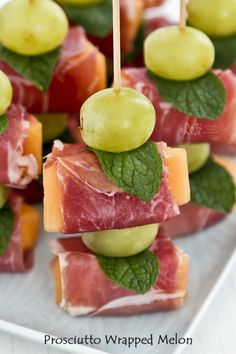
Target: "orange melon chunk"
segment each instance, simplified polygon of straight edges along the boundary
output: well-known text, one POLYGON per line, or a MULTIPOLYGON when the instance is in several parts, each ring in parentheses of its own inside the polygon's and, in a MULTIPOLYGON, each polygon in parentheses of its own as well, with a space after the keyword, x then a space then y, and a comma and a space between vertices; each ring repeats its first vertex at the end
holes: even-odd
POLYGON ((173 197, 179 206, 186 204, 190 201, 190 192, 189 177, 188 170, 187 155, 185 149, 179 148, 173 148, 167 147, 164 152, 164 163, 167 167, 169 171, 168 179, 169 179, 170 188, 172 192, 173 197))
POLYGON ((30 119, 30 124, 29 128, 28 135, 24 143, 24 155, 26 155, 33 154, 37 160, 39 172, 41 172, 42 166, 42 125, 35 117, 31 116, 30 119))
POLYGON ((61 207, 59 191, 59 184, 57 174, 57 164, 55 163, 49 167, 44 168, 43 174, 44 196, 44 227, 46 231, 51 232, 57 232, 62 230, 63 226, 63 220, 61 211, 61 207))
POLYGON ((23 203, 21 207, 20 214, 20 231, 23 250, 26 251, 33 249, 33 248, 36 244, 38 239, 40 222, 40 215, 38 211, 28 205, 24 203, 23 203))

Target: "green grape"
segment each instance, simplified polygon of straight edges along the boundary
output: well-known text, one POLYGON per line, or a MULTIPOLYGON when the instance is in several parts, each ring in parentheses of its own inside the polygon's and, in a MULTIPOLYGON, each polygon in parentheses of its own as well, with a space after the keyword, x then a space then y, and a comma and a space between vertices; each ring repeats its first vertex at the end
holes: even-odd
POLYGON ((7 76, 0 70, 0 115, 4 114, 11 103, 12 99, 13 91, 12 86, 7 76))
POLYGON ((180 30, 178 26, 170 26, 164 28, 158 29, 151 33, 146 39, 144 43, 144 47, 145 63, 148 69, 163 78, 178 81, 182 81, 195 79, 205 74, 213 65, 215 54, 214 47, 210 39, 202 32, 193 28, 187 26, 185 30, 180 30))
POLYGON ((98 92, 89 98, 83 105, 81 109, 81 132, 84 142, 89 146, 93 148, 111 152, 119 152, 128 151, 137 148, 145 143, 151 135, 155 125, 155 110, 152 104, 144 95, 133 89, 127 88, 121 88, 117 90, 110 88, 98 92))
POLYGON ((82 239, 86 246, 94 252, 98 254, 110 257, 126 257, 134 255, 148 248, 153 242, 157 235, 159 224, 152 224, 148 225, 131 228, 108 230, 89 233, 85 233, 82 235, 82 239))
POLYGON ((106 0, 57 0, 57 2, 63 4, 78 5, 78 6, 85 5, 91 5, 103 2, 106 0))
POLYGON ((50 142, 57 138, 58 137, 63 133, 67 126, 67 119, 68 115, 66 114, 39 114, 41 115, 36 115, 37 119, 42 123, 43 131, 43 142, 45 143, 50 142))
POLYGON ((8 190, 6 186, 0 185, 0 210, 3 207, 7 200, 8 196, 8 190))
POLYGON ((210 155, 210 144, 206 143, 200 143, 198 144, 183 144, 178 147, 180 147, 185 149, 187 153, 188 167, 189 173, 192 173, 198 170, 205 164, 208 159, 210 155))
POLYGON ((232 35, 236 33, 236 0, 189 0, 188 7, 188 20, 189 24, 201 30, 210 36, 215 37, 221 37, 228 36, 232 35))
POLYGON ((5 47, 19 54, 26 55, 39 55, 50 51, 61 45, 68 31, 68 21, 66 16, 61 7, 51 0, 12 0, 0 8, 0 40, 5 47))

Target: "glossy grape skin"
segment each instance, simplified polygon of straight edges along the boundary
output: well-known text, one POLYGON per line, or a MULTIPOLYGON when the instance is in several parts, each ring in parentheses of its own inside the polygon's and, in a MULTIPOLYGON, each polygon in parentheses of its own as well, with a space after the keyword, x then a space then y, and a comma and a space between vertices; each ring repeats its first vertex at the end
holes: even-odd
POLYGON ((188 7, 188 21, 190 25, 197 28, 201 30, 210 36, 215 37, 222 37, 231 35, 236 34, 236 0, 189 0, 188 7))
POLYGON ((4 114, 11 103, 12 99, 13 91, 12 86, 7 76, 1 71, 0 72, 0 115, 4 114))
POLYGON ((43 142, 45 143, 50 142, 57 138, 63 133, 67 126, 67 119, 68 115, 66 114, 39 114, 41 115, 36 115, 37 119, 42 123, 43 131, 43 142))
POLYGON ((82 239, 86 246, 94 252, 98 254, 103 255, 109 257, 126 257, 134 255, 141 252, 149 247, 157 236, 159 226, 157 223, 148 225, 131 228, 120 229, 101 231, 89 233, 85 233, 82 235, 82 239))
POLYGON ((57 2, 63 4, 76 5, 81 6, 86 5, 84 6, 88 5, 92 5, 97 4, 105 1, 103 0, 57 0, 57 2))
POLYGON ((68 21, 66 15, 58 4, 50 0, 11 0, 0 9, 0 40, 5 47, 19 54, 32 56, 43 54, 57 48, 64 40, 68 31, 68 21))
POLYGON ((119 152, 128 151, 137 148, 145 143, 151 135, 155 125, 155 110, 152 104, 144 95, 133 89, 129 88, 122 88, 118 91, 112 88, 110 88, 98 92, 89 98, 83 105, 81 109, 81 132, 84 142, 89 146, 93 148, 111 152, 119 152))
POLYGON ((148 69, 163 78, 172 80, 181 81, 196 79, 209 71, 214 63, 215 53, 214 47, 210 39, 202 32, 193 28, 187 26, 185 30, 180 30, 178 26, 169 26, 154 31, 147 37, 144 43, 144 49, 145 63, 148 69))
POLYGON ((201 168, 207 161, 210 155, 210 144, 206 143, 200 143, 198 144, 183 144, 178 147, 180 147, 185 149, 187 153, 188 167, 189 173, 191 173, 195 172, 201 168))
POLYGON ((6 186, 0 185, 0 210, 3 207, 7 200, 8 196, 8 188, 6 186))

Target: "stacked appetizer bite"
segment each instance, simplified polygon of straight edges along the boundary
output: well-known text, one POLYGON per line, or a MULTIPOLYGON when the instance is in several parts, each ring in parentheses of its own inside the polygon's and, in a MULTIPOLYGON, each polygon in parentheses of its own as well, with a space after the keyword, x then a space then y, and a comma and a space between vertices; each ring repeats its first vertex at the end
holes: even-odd
MULTIPOLYGON (((87 40, 84 30, 80 27, 69 28, 66 15, 59 5, 50 0, 11 0, 0 8, 0 68, 9 78, 13 87, 13 103, 22 105, 31 113, 35 114, 43 126, 44 156, 51 150, 53 139, 58 138, 66 142, 73 142, 73 137, 70 132, 70 127, 75 117, 69 114, 78 114, 82 103, 92 94, 106 86, 106 68, 105 59, 98 49, 87 40)), ((43 190, 40 182, 31 184, 23 194, 25 199, 31 202, 42 200, 43 190)))
POLYGON ((0 271, 11 272, 20 272, 28 270, 32 266, 33 260, 33 256, 32 251, 37 241, 39 230, 39 213, 29 206, 25 204, 17 191, 13 192, 12 187, 19 188, 24 188, 34 179, 36 179, 41 171, 42 159, 42 125, 20 105, 11 104, 12 96, 12 87, 9 80, 4 73, 0 70, 0 271))
POLYGON ((191 192, 191 203, 181 208, 181 215, 172 222, 167 222, 166 229, 174 236, 180 236, 198 231, 222 219, 232 211, 235 201, 235 184, 234 179, 236 167, 231 163, 216 157, 210 157, 210 144, 219 147, 221 152, 226 151, 235 144, 236 122, 235 118, 236 104, 236 79, 231 71, 210 71, 214 62, 215 54, 214 47, 210 39, 202 32, 196 29, 185 26, 185 12, 179 26, 172 25, 159 28, 148 35, 144 43, 144 56, 147 69, 127 68, 122 70, 122 82, 124 86, 135 88, 144 94, 151 100, 155 107, 158 118, 152 139, 156 141, 163 140, 172 145, 184 144, 183 146, 188 152, 191 192), (175 48, 177 55, 173 60, 173 48, 175 48))
POLYGON ((68 234, 81 233, 81 237, 64 238, 53 242, 53 252, 56 256, 54 264, 57 294, 57 303, 72 315, 102 314, 110 315, 117 314, 123 315, 179 307, 185 299, 187 291, 188 257, 173 244, 158 224, 179 214, 178 206, 187 203, 189 199, 189 188, 186 153, 184 149, 168 148, 165 143, 155 143, 148 140, 155 124, 155 111, 148 98, 132 89, 120 88, 103 90, 90 97, 83 105, 81 111, 81 132, 85 145, 66 145, 57 140, 44 166, 44 223, 46 231, 61 232, 68 234), (75 273, 82 281, 74 282, 75 273), (82 280, 86 268, 86 281, 82 280), (97 287, 93 286, 95 278, 97 287))
POLYGON ((52 153, 48 157, 44 167, 44 223, 46 231, 80 235, 54 240, 52 250, 55 255, 53 265, 55 276, 57 303, 72 316, 87 315, 128 315, 165 309, 177 308, 182 305, 187 293, 188 257, 171 242, 159 224, 179 214, 178 206, 187 203, 190 195, 186 151, 180 148, 169 148, 164 142, 156 143, 149 140, 156 122, 154 107, 144 95, 133 89, 120 87, 119 19, 119 1, 114 1, 114 88, 103 90, 93 95, 83 104, 80 114, 82 144, 66 145, 59 141, 55 141, 52 153), (75 277, 81 281, 74 282, 75 277))

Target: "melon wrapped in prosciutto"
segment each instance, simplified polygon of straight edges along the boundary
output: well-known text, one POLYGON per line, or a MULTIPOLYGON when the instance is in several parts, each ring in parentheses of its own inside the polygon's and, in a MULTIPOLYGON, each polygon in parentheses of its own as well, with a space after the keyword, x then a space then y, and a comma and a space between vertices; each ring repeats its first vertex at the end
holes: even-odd
POLYGON ((64 144, 59 141, 55 141, 52 153, 48 157, 44 167, 44 224, 46 231, 68 233, 66 234, 112 229, 118 229, 162 222, 179 214, 178 204, 183 204, 189 202, 189 184, 186 154, 184 150, 167 148, 166 143, 158 143, 157 145, 163 159, 163 173, 159 191, 155 195, 150 202, 145 202, 133 196, 127 194, 116 186, 103 172, 95 154, 82 145, 76 144, 64 144))
MULTIPOLYGON (((14 192, 10 191, 8 201, 9 208, 12 210, 14 217, 13 229, 11 235, 11 237, 6 250, 0 256, 0 272, 24 272, 28 270, 32 267, 34 258, 33 257, 33 249, 37 241, 38 236, 39 232, 40 218, 39 212, 34 209, 23 202, 22 198, 14 192)), ((1 208, 0 213, 1 215, 1 208)))
POLYGON ((236 141, 236 76, 229 70, 215 72, 222 82, 226 90, 227 100, 224 112, 214 121, 207 119, 199 119, 195 117, 184 114, 172 108, 170 104, 164 101, 160 96, 157 89, 151 80, 147 76, 146 69, 126 68, 122 72, 122 86, 134 88, 141 92, 148 97, 155 107, 157 118, 156 125, 151 138, 155 141, 163 140, 170 145, 178 145, 182 143, 191 143, 210 142, 216 149, 219 143, 221 153, 231 151, 230 147, 235 147, 236 141))
POLYGON ((228 214, 221 212, 216 211, 212 209, 206 208, 196 204, 190 202, 190 203, 180 207, 180 214, 174 218, 168 221, 163 223, 162 225, 168 234, 172 237, 179 237, 188 236, 194 234, 207 228, 225 219, 228 214))
POLYGON ((176 309, 182 306, 187 296, 188 268, 188 256, 175 246, 162 229, 160 229, 158 234, 150 249, 159 259, 160 269, 160 273, 156 282, 149 292, 141 295, 133 291, 130 291, 120 287, 107 278, 101 269, 95 255, 83 244, 82 240, 78 237, 55 240, 50 244, 55 257, 52 264, 55 275, 56 291, 56 298, 58 305, 73 316, 93 315, 91 316, 102 315, 111 316, 128 315, 165 310, 176 309))
POLYGON ((62 113, 66 112, 75 113, 79 112, 80 108, 83 103, 89 96, 105 87, 106 83, 106 66, 104 56, 86 38, 84 30, 80 27, 75 27, 70 29, 66 38, 62 46, 60 57, 55 68, 51 83, 47 92, 43 92, 36 88, 34 84, 20 75, 10 67, 7 63, 0 61, 0 68, 9 78, 13 86, 14 95, 13 99, 14 103, 21 104, 31 113, 62 113))
MULTIPOLYGON (((191 202, 185 205, 180 206, 180 214, 176 217, 163 223, 163 226, 167 233, 172 237, 178 237, 187 236, 203 230, 225 219, 228 215, 227 213, 221 212, 198 205, 191 202)), ((227 170, 231 175, 236 187, 236 164, 230 160, 214 155, 213 158, 216 162, 227 170)))
POLYGON ((26 112, 25 108, 21 106, 12 104, 6 113, 6 115, 8 122, 8 127, 5 133, 0 134, 0 184, 11 186, 19 188, 23 188, 33 180, 38 178, 38 176, 41 170, 42 160, 42 125, 36 118, 26 112))

